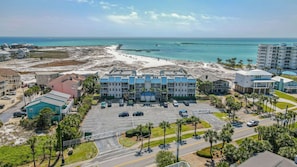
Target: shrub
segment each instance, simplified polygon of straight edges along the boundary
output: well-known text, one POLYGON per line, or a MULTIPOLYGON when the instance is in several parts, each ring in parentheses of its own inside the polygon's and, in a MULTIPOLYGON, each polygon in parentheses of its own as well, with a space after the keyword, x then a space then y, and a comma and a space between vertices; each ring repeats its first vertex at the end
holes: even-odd
POLYGON ((0 119, 0 129, 3 125, 3 123, 0 119))
POLYGON ((208 150, 202 149, 204 150, 200 150, 196 152, 196 156, 197 154, 198 156, 208 158, 212 158, 212 157, 209 152, 209 150, 208 150))
POLYGON ((137 131, 135 130, 137 129, 131 129, 127 131, 126 131, 125 135, 127 136, 125 137, 131 137, 136 136, 137 131))

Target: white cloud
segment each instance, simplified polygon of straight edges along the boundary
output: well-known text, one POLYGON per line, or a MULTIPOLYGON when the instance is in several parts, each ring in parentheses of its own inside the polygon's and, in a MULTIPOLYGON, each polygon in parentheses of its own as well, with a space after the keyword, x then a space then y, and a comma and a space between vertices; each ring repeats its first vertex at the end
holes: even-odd
POLYGON ((201 14, 200 17, 202 20, 236 20, 237 18, 236 17, 232 17, 220 16, 211 15, 201 14))
POLYGON ((132 12, 128 15, 111 15, 107 16, 108 19, 113 22, 122 24, 126 23, 130 23, 134 21, 134 24, 139 18, 138 13, 136 12, 132 12))
POLYGON ((113 4, 108 2, 102 1, 99 2, 99 3, 102 9, 110 9, 114 7, 115 7, 119 6, 117 4, 113 4))
POLYGON ((75 0, 79 3, 86 3, 93 4, 94 2, 94 0, 75 0))
POLYGON ((169 19, 167 18, 183 21, 181 20, 186 21, 196 21, 196 18, 192 15, 186 15, 175 13, 157 13, 153 11, 146 11, 145 14, 149 15, 151 19, 155 20, 159 20, 157 19, 164 17, 162 18, 166 18, 169 19))

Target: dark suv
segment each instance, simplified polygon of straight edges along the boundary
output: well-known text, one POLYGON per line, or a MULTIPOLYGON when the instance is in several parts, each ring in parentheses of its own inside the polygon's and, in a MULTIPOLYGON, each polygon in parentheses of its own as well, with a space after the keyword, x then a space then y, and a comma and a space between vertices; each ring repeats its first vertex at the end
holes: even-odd
POLYGON ((14 118, 18 117, 22 117, 28 115, 24 112, 14 112, 13 115, 14 118))
POLYGON ((134 111, 133 116, 143 116, 145 114, 143 112, 139 111, 135 112, 134 111))
POLYGON ((124 106, 124 100, 122 99, 120 99, 119 104, 120 107, 124 106))
POLYGON ((107 101, 107 105, 108 107, 112 107, 112 102, 111 101, 107 101))
POLYGON ((188 115, 187 110, 180 110, 179 113, 180 116, 183 117, 188 117, 188 115))
POLYGON ((127 112, 121 112, 119 115, 119 117, 129 117, 129 113, 127 112))

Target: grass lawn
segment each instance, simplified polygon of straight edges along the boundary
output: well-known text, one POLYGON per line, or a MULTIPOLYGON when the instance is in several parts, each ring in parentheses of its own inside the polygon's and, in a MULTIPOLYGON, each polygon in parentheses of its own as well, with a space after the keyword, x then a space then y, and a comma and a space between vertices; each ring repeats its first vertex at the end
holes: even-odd
POLYGON ((290 108, 296 106, 290 103, 284 102, 277 102, 276 104, 276 108, 277 107, 281 109, 286 109, 287 105, 289 109, 290 108))
MULTIPOLYGON (((159 145, 164 143, 164 139, 159 139, 161 140, 152 141, 150 142, 150 146, 152 147, 159 146, 159 145)), ((176 137, 172 137, 168 138, 165 136, 165 140, 167 144, 176 141, 176 137)), ((182 135, 182 139, 187 139, 193 137, 193 134, 195 133, 190 133, 188 134, 182 135)), ((200 135, 206 133, 203 131, 199 131, 201 132, 197 132, 197 135, 200 135)), ((148 143, 144 143, 144 148, 147 147, 148 143)), ((144 140, 147 141, 147 139, 144 140)))
MULTIPOLYGON (((196 152, 197 155, 201 157, 211 158, 210 151, 210 147, 206 147, 206 148, 200 150, 196 152)), ((222 145, 222 143, 215 145, 213 145, 213 151, 214 153, 216 149, 217 150, 221 149, 222 145)))
POLYGON ((223 112, 214 112, 213 115, 214 115, 218 118, 225 121, 226 120, 228 119, 228 114, 223 112))
POLYGON ((264 112, 273 112, 275 110, 273 109, 272 108, 268 106, 263 104, 262 107, 264 112))
POLYGON ((67 58, 69 57, 68 53, 65 51, 30 51, 30 58, 54 58, 58 59, 67 58))
MULTIPOLYGON (((119 143, 125 147, 130 147, 137 143, 136 138, 137 137, 128 138, 124 136, 126 135, 122 135, 119 139, 119 143)), ((154 127, 152 130, 152 138, 160 137, 164 135, 163 132, 164 132, 162 128, 158 127, 154 127)), ((171 124, 170 123, 170 128, 166 129, 166 135, 175 134, 176 132, 177 127, 175 123, 171 124)), ((203 120, 201 120, 201 123, 197 125, 197 129, 204 128, 209 128, 212 126, 209 123, 203 120)), ((191 131, 189 130, 194 130, 195 127, 191 124, 185 124, 187 125, 182 125, 182 132, 191 131)))
POLYGON ((125 134, 123 134, 119 139, 119 143, 125 147, 130 147, 137 143, 136 138, 136 137, 129 138, 125 137, 125 134))
POLYGON ((294 97, 286 93, 276 90, 274 92, 275 96, 276 94, 279 98, 283 98, 291 101, 297 103, 297 99, 294 97))

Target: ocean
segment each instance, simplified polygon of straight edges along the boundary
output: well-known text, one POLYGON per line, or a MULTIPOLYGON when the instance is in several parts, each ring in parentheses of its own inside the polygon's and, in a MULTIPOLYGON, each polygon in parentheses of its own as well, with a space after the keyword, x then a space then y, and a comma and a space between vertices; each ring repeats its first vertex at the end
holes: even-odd
POLYGON ((248 59, 252 59, 254 64, 256 63, 258 44, 273 44, 286 43, 288 44, 297 43, 297 38, 79 38, 45 37, 0 37, 0 44, 7 43, 7 44, 18 43, 28 43, 39 46, 93 46, 97 45, 104 46, 122 44, 122 48, 124 52, 135 55, 146 56, 167 59, 209 62, 216 62, 218 57, 224 60, 236 57, 237 61, 242 60, 245 64, 248 59))

